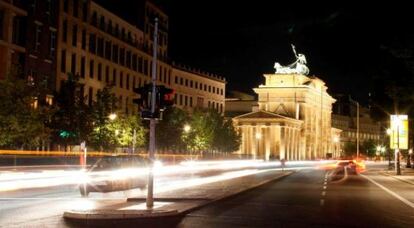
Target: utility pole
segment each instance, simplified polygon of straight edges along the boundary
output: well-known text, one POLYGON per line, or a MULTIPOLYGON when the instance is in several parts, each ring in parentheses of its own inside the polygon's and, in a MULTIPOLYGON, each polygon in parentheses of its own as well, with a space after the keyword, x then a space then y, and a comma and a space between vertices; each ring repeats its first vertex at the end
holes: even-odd
POLYGON ((147 197, 146 204, 147 208, 152 208, 154 204, 153 193, 154 184, 153 175, 153 169, 155 149, 155 129, 156 121, 155 117, 156 89, 156 78, 157 62, 157 58, 158 28, 158 18, 155 18, 154 35, 153 48, 152 71, 152 81, 151 104, 151 113, 152 115, 150 119, 150 127, 149 150, 149 161, 150 161, 148 177, 148 182, 147 197))
POLYGON ((356 102, 357 106, 357 161, 359 158, 359 134, 360 122, 359 117, 360 119, 359 110, 359 104, 360 103, 356 102))
POLYGON ((395 166, 396 171, 396 175, 401 175, 400 162, 400 152, 399 135, 399 127, 401 123, 400 117, 398 115, 397 117, 397 121, 398 119, 397 126, 397 147, 395 153, 395 158, 396 168, 395 166))

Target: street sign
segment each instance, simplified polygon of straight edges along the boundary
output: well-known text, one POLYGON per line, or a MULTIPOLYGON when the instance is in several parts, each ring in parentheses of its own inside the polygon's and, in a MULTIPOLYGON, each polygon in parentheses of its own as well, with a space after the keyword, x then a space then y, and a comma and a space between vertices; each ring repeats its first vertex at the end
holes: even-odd
POLYGON ((408 149, 408 129, 409 131, 408 124, 408 116, 406 115, 391 115, 391 123, 390 130, 391 128, 390 141, 390 148, 393 149, 408 149))

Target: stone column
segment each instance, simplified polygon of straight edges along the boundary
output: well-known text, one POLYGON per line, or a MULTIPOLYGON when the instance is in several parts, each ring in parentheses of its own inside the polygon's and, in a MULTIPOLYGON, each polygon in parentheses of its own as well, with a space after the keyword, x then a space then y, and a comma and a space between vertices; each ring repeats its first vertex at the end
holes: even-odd
POLYGON ((265 142, 264 140, 265 146, 265 160, 269 160, 270 153, 271 147, 271 142, 270 131, 270 127, 266 127, 264 130, 264 136, 265 142))
POLYGON ((279 145, 280 149, 280 159, 284 159, 286 158, 286 154, 285 141, 286 141, 285 136, 285 126, 281 126, 280 129, 279 137, 280 147, 279 145))

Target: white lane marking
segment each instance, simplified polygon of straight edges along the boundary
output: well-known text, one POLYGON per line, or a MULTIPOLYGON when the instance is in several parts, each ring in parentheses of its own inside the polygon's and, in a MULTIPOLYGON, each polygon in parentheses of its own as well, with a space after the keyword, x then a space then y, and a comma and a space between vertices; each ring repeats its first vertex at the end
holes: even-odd
POLYGON ((320 202, 320 206, 324 206, 324 201, 325 203, 324 199, 321 199, 320 202))
POLYGON ((399 195, 391 190, 380 184, 374 180, 369 177, 362 174, 358 174, 361 176, 365 178, 373 183, 388 193, 401 201, 412 208, 414 208, 414 203, 411 202, 399 195))
POLYGON ((324 185, 327 185, 327 181, 326 182, 325 180, 324 185))
POLYGON ((326 189, 327 187, 328 186, 323 186, 323 189, 326 189))
POLYGON ((326 191, 322 191, 322 196, 325 196, 326 195, 326 191))

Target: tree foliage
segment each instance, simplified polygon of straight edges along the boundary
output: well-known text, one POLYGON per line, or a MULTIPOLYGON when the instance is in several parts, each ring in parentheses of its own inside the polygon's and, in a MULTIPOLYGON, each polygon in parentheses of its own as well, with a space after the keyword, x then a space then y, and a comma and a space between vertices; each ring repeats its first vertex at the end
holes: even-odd
POLYGON ((224 152, 231 152, 235 151, 239 148, 240 144, 240 137, 238 133, 234 128, 232 124, 231 120, 227 120, 219 113, 216 110, 211 109, 207 110, 195 110, 191 116, 190 121, 191 130, 188 132, 183 134, 183 139, 186 144, 188 149, 197 151, 201 151, 212 150, 224 152))
POLYGON ((33 149, 40 146, 44 142, 49 140, 50 129, 44 125, 53 111, 50 107, 45 105, 39 106, 42 100, 41 101, 42 88, 34 84, 22 79, 19 70, 16 68, 11 71, 4 80, 0 80, 0 146, 6 148, 33 149))
POLYGON ((156 139, 157 147, 163 149, 181 150, 181 149, 185 148, 185 144, 182 138, 184 124, 188 123, 189 117, 188 113, 178 108, 173 107, 164 111, 162 120, 157 123, 156 128, 156 139))
POLYGON ((109 118, 110 114, 115 113, 117 109, 116 104, 117 100, 110 87, 106 87, 97 93, 97 98, 93 105, 92 118, 94 122, 93 129, 89 138, 89 143, 96 149, 103 151, 113 150, 118 147, 132 147, 134 140, 134 129, 135 131, 135 148, 144 145, 145 141, 145 134, 146 130, 142 125, 141 117, 137 116, 130 116, 119 114, 112 120, 109 118))
POLYGON ((51 126, 54 130, 53 134, 55 142, 64 146, 78 144, 87 139, 92 130, 92 123, 93 121, 91 108, 85 104, 85 98, 81 92, 81 86, 76 76, 75 78, 72 74, 68 74, 68 79, 62 82, 60 90, 56 95, 56 106, 57 110, 52 119, 51 126))

